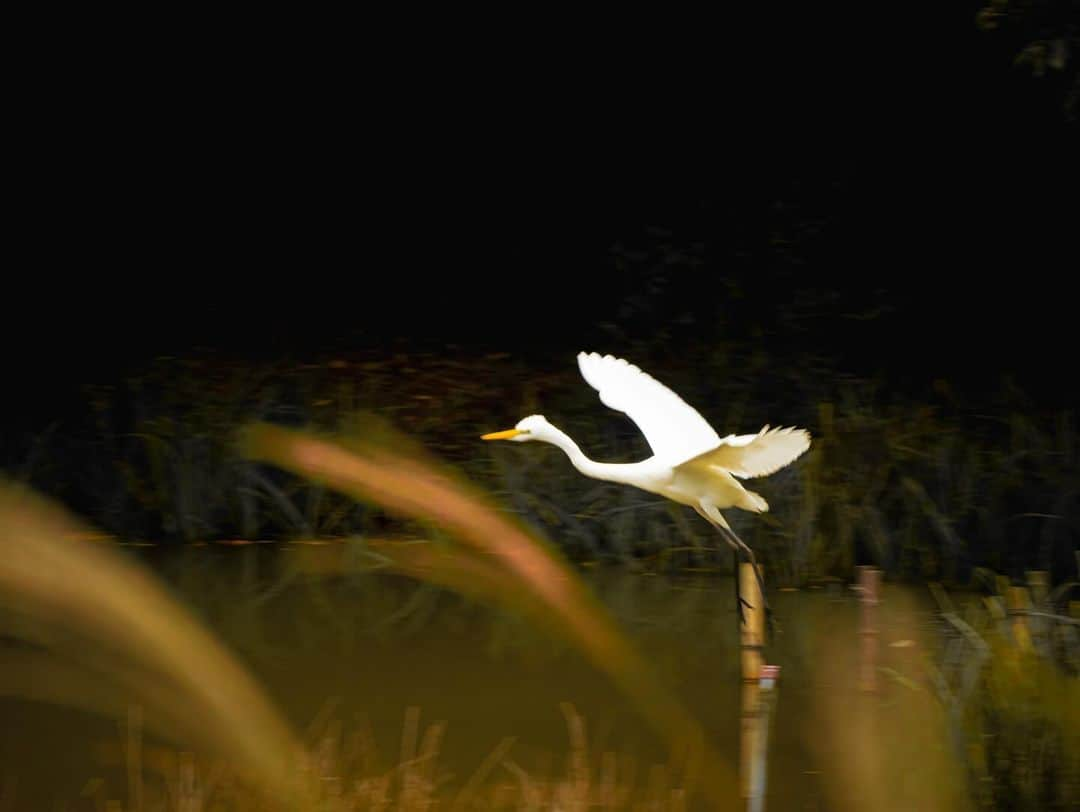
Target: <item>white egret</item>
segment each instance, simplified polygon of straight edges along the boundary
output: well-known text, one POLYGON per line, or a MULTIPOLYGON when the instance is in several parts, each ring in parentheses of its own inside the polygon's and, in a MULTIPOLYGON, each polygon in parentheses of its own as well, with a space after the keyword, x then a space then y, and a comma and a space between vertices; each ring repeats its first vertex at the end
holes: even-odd
POLYGON ((537 441, 551 443, 566 453, 574 467, 587 477, 630 485, 692 507, 717 530, 735 551, 743 551, 758 571, 753 551, 732 531, 720 510, 733 507, 757 513, 768 511, 768 504, 762 496, 743 487, 738 480, 765 476, 791 463, 810 447, 810 433, 796 428, 762 429, 755 434, 720 436, 698 412, 656 379, 621 358, 581 352, 577 358, 582 375, 608 407, 627 414, 643 433, 654 455, 650 459, 628 464, 601 463, 588 458, 571 438, 540 415, 525 417, 513 429, 482 435, 483 440, 537 441))

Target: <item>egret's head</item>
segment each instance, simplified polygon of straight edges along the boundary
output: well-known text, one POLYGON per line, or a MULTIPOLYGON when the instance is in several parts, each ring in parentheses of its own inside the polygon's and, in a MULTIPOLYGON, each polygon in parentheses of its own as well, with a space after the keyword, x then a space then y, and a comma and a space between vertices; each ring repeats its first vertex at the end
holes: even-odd
POLYGON ((532 415, 519 421, 513 429, 483 435, 481 439, 486 440, 511 440, 517 442, 524 442, 540 440, 544 441, 548 439, 548 432, 552 427, 543 415, 532 415))

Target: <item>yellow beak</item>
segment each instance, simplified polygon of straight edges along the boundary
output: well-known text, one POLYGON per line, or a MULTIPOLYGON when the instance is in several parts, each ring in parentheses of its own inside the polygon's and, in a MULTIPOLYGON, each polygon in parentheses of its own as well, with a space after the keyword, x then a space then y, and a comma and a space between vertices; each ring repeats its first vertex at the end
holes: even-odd
POLYGON ((506 430, 482 435, 481 440, 504 440, 512 438, 524 432, 517 429, 506 430))

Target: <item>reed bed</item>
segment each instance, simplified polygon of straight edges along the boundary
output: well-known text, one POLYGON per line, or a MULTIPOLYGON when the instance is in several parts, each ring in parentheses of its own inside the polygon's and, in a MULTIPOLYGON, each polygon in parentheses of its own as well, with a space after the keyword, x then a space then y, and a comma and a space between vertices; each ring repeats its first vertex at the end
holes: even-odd
MULTIPOLYGON (((4 670, 16 694, 38 699, 41 675, 65 672, 62 690, 44 693, 46 701, 105 709, 107 702, 90 699, 64 661, 73 648, 85 648, 84 661, 110 684, 151 703, 158 729, 183 739, 202 739, 209 749, 238 750, 247 767, 244 776, 262 806, 321 808, 326 775, 294 775, 282 767, 294 752, 306 765, 312 762, 293 743, 289 731, 242 668, 140 569, 108 547, 87 544, 88 530, 52 504, 18 485, 3 485, 0 502, 0 597, 13 614, 31 619, 30 627, 13 624, 13 655, 22 660, 29 643, 31 666, 4 670), (69 640, 60 620, 63 608, 76 613, 77 641, 69 640)), ((518 611, 574 646, 618 688, 667 745, 677 777, 716 803, 732 783, 731 770, 711 749, 698 722, 669 691, 555 550, 522 526, 491 509, 485 497, 448 469, 428 458, 408 438, 380 423, 369 423, 367 429, 336 440, 265 424, 252 425, 238 440, 239 453, 283 467, 340 492, 381 505, 393 513, 443 529, 451 546, 390 544, 377 550, 382 560, 409 576, 518 611)), ((412 809, 430 806, 429 774, 407 767, 396 806, 412 809)), ((134 745, 128 736, 129 797, 143 807, 142 751, 134 745)), ((561 791, 559 804, 582 808, 588 798, 581 758, 575 759, 575 791, 561 791)), ((580 717, 566 710, 575 745, 583 742, 580 717)), ((417 757, 412 743, 402 748, 402 765, 411 765, 417 757)), ((188 765, 181 785, 202 786, 188 765)), ((195 788, 181 800, 190 807, 203 792, 195 788)), ((425 747, 418 761, 429 762, 435 751, 425 747)))
MULTIPOLYGON (((481 445, 478 434, 540 411, 564 425, 596 459, 637 460, 649 453, 633 424, 605 411, 568 362, 548 369, 503 354, 471 359, 400 353, 386 358, 326 358, 308 363, 242 364, 215 357, 162 359, 123 381, 88 388, 86 403, 76 416, 7 451, 7 468, 121 538, 185 541, 335 537, 415 531, 415 526, 314 483, 253 463, 235 451, 237 428, 253 420, 347 434, 360 411, 379 414, 462 471, 580 562, 616 562, 654 569, 730 569, 730 557, 710 528, 682 509, 632 489, 579 479, 555 450, 481 445)), ((746 356, 719 344, 673 360, 642 347, 625 354, 661 375, 723 430, 752 431, 764 423, 795 423, 809 427, 816 442, 806 457, 761 485, 772 511, 764 516, 731 515, 737 530, 758 552, 774 585, 795 586, 851 574, 854 563, 878 565, 892 577, 966 584, 977 566, 1018 576, 1026 569, 1049 570, 1055 583, 1071 575, 1080 531, 1080 449, 1075 410, 1039 411, 1007 378, 976 400, 938 380, 926 389, 846 376, 822 358, 794 357, 784 365, 760 352, 746 356)))
MULTIPOLYGON (((525 766, 511 736, 499 741, 470 774, 456 775, 439 761, 448 732, 446 722, 423 722, 420 707, 406 708, 399 741, 381 744, 367 723, 349 724, 335 714, 336 700, 327 703, 305 732, 302 750, 293 764, 293 783, 303 788, 304 808, 324 812, 454 810, 623 810, 635 812, 689 809, 689 792, 674 784, 671 765, 640 763, 638 759, 612 750, 597 751, 590 741, 587 722, 569 702, 559 707, 566 724, 567 748, 562 760, 525 766)), ((275 805, 265 794, 252 789, 226 761, 202 759, 191 752, 144 744, 137 722, 129 719, 124 739, 101 744, 100 756, 115 778, 95 777, 87 781, 81 796, 96 808, 113 812, 196 812, 215 810, 242 812, 274 808, 291 809, 290 804, 275 805)))
POLYGON ((979 592, 953 598, 937 585, 931 586, 940 608, 941 653, 929 673, 949 717, 954 747, 967 766, 972 795, 980 809, 1065 810, 1080 806, 1080 617, 1079 604, 1068 599, 1078 584, 1068 582, 1051 591, 1044 589, 1044 573, 1032 573, 1032 588, 1017 586, 987 570, 978 571, 979 592))

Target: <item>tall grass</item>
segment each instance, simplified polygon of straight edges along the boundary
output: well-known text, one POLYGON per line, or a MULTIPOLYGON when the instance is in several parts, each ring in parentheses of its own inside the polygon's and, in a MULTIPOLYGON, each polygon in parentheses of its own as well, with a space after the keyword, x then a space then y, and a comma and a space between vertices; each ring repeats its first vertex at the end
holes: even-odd
MULTIPOLYGON (((503 738, 467 775, 457 776, 442 763, 446 723, 425 721, 419 707, 407 707, 398 742, 382 742, 365 723, 348 724, 335 713, 337 702, 329 701, 303 734, 303 749, 292 768, 292 776, 305 797, 304 806, 281 805, 287 809, 423 812, 427 810, 648 810, 677 812, 691 807, 689 792, 676 784, 671 766, 659 763, 645 769, 633 758, 610 750, 597 753, 590 739, 586 721, 569 702, 561 706, 567 730, 566 754, 561 764, 540 770, 522 766, 512 737, 503 738)), ((165 812, 200 812, 204 810, 251 811, 268 809, 268 799, 226 763, 208 760, 188 751, 145 745, 130 726, 125 743, 101 748, 104 760, 127 771, 126 805, 116 800, 116 788, 100 777, 88 781, 81 795, 108 810, 161 810, 165 812)))
POLYGON ((967 765, 973 796, 982 809, 1055 810, 1075 809, 1080 803, 1080 619, 1063 614, 1072 583, 1053 592, 1035 596, 1034 604, 1025 607, 1029 595, 1024 588, 1007 586, 1008 581, 983 570, 979 579, 987 594, 965 596, 959 606, 937 586, 934 590, 941 609, 942 655, 932 672, 937 691, 950 717, 954 747, 967 765), (1010 594, 1000 594, 1003 586, 1010 594))
MULTIPOLYGON (((348 445, 262 423, 243 432, 240 453, 292 470, 334 489, 441 528, 461 544, 443 552, 434 547, 395 545, 380 551, 402 571, 519 610, 566 637, 615 682, 669 744, 674 770, 690 791, 700 790, 717 803, 734 784, 729 768, 709 747, 699 724, 665 688, 555 551, 522 527, 491 509, 484 498, 428 459, 402 435, 375 424, 352 436, 348 445)), ((61 626, 59 608, 76 611, 104 671, 166 723, 167 733, 239 754, 259 789, 285 807, 312 805, 311 786, 287 767, 300 751, 252 682, 197 626, 158 592, 152 580, 122 559, 84 543, 88 532, 30 493, 14 487, 0 502, 0 541, 11 553, 0 566, 0 583, 15 610, 41 618, 45 637, 61 626), (155 666, 156 677, 138 682, 138 669, 127 666, 122 655, 155 666), (204 717, 220 724, 204 725, 204 717)), ((422 808, 430 792, 407 781, 399 791, 401 808, 422 808)), ((589 796, 583 765, 578 765, 570 801, 582 809, 589 796)), ((67 691, 40 697, 73 705, 88 700, 71 680, 67 691)), ((45 659, 22 671, 28 678, 49 663, 45 659)), ((580 730, 580 719, 567 715, 572 732, 580 730)), ((26 684, 22 695, 36 696, 37 685, 26 684)))
POLYGON ((668 744, 673 759, 692 787, 698 780, 713 799, 720 799, 734 784, 730 767, 708 746, 699 723, 656 678, 650 666, 629 643, 577 575, 545 540, 493 509, 487 498, 442 466, 437 465, 404 436, 378 421, 345 439, 331 440, 263 424, 246 429, 240 443, 246 454, 287 469, 356 498, 373 501, 398 514, 429 522, 447 531, 455 544, 443 550, 425 545, 386 547, 382 551, 403 571, 521 612, 568 639, 601 671, 606 673, 668 744))
POLYGON ((115 716, 130 703, 147 708, 147 721, 163 734, 195 743, 213 753, 228 754, 245 777, 269 798, 289 804, 298 792, 288 769, 300 750, 286 724, 245 669, 146 573, 114 551, 79 540, 87 530, 62 510, 24 488, 0 483, 0 604, 8 644, 3 647, 2 690, 5 694, 76 706, 115 716))

